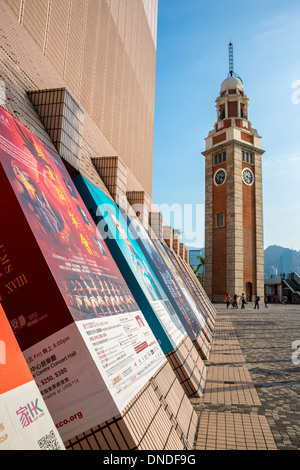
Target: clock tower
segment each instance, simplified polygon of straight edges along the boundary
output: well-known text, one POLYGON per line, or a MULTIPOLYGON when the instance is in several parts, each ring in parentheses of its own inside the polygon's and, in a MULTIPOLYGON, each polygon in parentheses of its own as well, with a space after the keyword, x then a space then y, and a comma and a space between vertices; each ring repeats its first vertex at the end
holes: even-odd
POLYGON ((206 138, 205 157, 205 289, 210 299, 214 302, 224 302, 224 298, 227 292, 233 297, 234 293, 240 297, 243 292, 246 296, 248 301, 253 301, 256 293, 262 298, 264 294, 264 269, 263 224, 262 169, 261 157, 264 152, 261 148, 261 138, 251 124, 249 120, 249 99, 245 93, 243 81, 233 70, 233 50, 231 42, 229 48, 229 73, 226 79, 222 82, 219 95, 216 100, 217 120, 213 129, 206 138))

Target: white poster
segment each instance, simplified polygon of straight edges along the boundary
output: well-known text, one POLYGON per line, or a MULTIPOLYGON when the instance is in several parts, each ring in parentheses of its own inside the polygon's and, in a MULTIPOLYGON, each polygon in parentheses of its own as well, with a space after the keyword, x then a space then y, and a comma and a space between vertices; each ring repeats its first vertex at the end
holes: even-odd
POLYGON ((119 414, 142 387, 164 363, 166 359, 140 311, 133 313, 99 319, 85 320, 73 323, 25 351, 24 354, 32 374, 36 381, 63 441, 67 440, 119 414))

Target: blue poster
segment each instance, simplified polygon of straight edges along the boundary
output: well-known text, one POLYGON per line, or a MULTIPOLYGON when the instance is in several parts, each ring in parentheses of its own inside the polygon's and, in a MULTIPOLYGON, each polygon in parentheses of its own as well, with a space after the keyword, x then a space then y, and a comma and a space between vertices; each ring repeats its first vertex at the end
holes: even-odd
POLYGON ((129 224, 133 232, 150 264, 167 293, 170 300, 180 317, 184 316, 190 328, 190 336, 192 340, 199 335, 202 329, 207 329, 206 321, 207 315, 195 302, 183 278, 182 273, 174 263, 166 249, 156 237, 150 237, 142 225, 137 221, 128 216, 129 224))
POLYGON ((167 354, 175 349, 187 333, 183 325, 160 283, 153 271, 127 223, 126 219, 116 204, 99 189, 80 174, 73 181, 82 198, 110 252, 114 258, 136 301, 144 315, 156 338, 159 342, 165 354, 167 354))

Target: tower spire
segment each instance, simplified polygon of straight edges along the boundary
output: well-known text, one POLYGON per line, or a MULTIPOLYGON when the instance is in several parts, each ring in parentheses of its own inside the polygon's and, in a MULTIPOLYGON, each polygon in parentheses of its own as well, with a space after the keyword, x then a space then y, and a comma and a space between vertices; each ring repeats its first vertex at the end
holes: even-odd
POLYGON ((231 40, 228 47, 229 51, 229 74, 231 77, 234 73, 234 68, 233 51, 233 46, 231 42, 231 40))
POLYGON ((230 39, 230 42, 228 46, 229 56, 229 72, 228 77, 230 77, 234 76, 238 78, 242 81, 241 77, 237 74, 234 71, 234 62, 233 49, 233 45, 230 39))

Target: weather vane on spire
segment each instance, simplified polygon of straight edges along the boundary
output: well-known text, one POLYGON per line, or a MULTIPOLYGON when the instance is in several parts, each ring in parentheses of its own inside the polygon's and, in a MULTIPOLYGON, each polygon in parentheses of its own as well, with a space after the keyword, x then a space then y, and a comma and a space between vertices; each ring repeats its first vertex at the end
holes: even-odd
POLYGON ((233 49, 233 45, 231 41, 231 39, 228 47, 229 51, 229 72, 228 76, 234 76, 238 78, 242 81, 241 77, 234 72, 234 66, 233 49))

